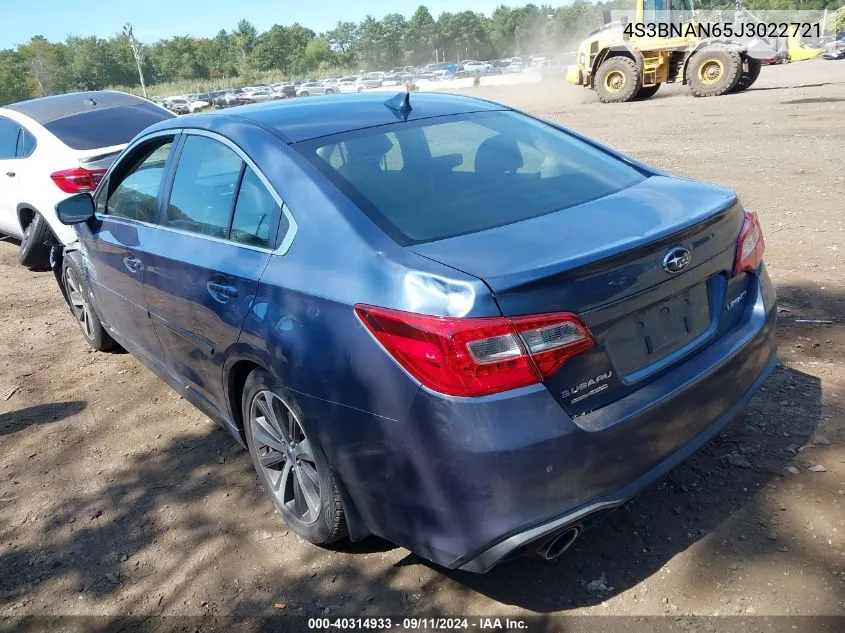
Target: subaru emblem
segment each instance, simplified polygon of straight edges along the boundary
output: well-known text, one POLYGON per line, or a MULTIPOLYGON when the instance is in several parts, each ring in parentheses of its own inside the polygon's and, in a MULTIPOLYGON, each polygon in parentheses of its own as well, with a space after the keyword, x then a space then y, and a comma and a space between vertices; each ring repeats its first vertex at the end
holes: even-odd
POLYGON ((691 254, 688 249, 681 247, 674 247, 667 252, 663 259, 663 269, 672 274, 680 273, 682 271, 687 268, 691 260, 691 254))

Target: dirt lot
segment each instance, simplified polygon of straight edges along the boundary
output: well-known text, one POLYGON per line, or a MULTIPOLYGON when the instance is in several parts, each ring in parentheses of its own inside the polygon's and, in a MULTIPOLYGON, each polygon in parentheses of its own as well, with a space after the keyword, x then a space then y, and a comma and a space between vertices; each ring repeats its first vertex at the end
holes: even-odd
POLYGON ((601 106, 590 92, 561 83, 477 89, 470 93, 507 102, 566 124, 660 168, 732 186, 761 217, 767 244, 766 261, 779 292, 778 325, 781 365, 743 413, 721 435, 663 481, 618 511, 553 565, 534 558, 504 564, 484 577, 436 569, 378 538, 328 551, 311 546, 288 532, 262 496, 246 452, 129 355, 93 353, 86 348, 49 273, 31 273, 17 266, 17 245, 0 241, 0 582, 0 617, 30 614, 454 614, 495 615, 562 612, 580 614, 845 614, 845 223, 843 152, 845 145, 845 63, 817 61, 763 69, 760 81, 748 93, 713 99, 693 99, 681 88, 664 88, 648 102, 601 106), (832 324, 798 323, 795 319, 825 319, 832 324))

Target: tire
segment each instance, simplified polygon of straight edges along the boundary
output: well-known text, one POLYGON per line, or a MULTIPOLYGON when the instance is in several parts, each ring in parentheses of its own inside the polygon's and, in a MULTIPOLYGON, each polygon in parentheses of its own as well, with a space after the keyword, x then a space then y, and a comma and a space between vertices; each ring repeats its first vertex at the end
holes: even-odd
POLYGON ((758 59, 746 56, 743 58, 742 73, 736 85, 731 92, 735 93, 743 91, 750 87, 758 78, 763 64, 758 59))
POLYGON ((325 455, 313 436, 306 435, 301 424, 301 415, 285 396, 283 386, 267 372, 257 368, 247 378, 244 388, 242 406, 245 434, 251 459, 265 492, 289 528, 314 545, 327 545, 347 536, 347 529, 340 494, 325 455))
POLYGON ((55 239, 49 226, 42 216, 36 212, 33 218, 24 231, 19 253, 19 263, 33 270, 41 271, 50 269, 49 257, 51 245, 55 239))
POLYGON ((306 91, 304 91, 300 93, 300 96, 304 97, 308 97, 309 95, 310 94, 306 91))
POLYGON ((661 84, 654 84, 656 85, 645 87, 641 87, 635 96, 633 100, 645 100, 653 96, 658 90, 661 84))
POLYGON ((65 255, 62 265, 62 281, 69 306, 72 314, 76 320, 85 339, 89 346, 98 351, 106 351, 115 347, 115 343, 102 324, 92 304, 90 289, 82 264, 82 259, 79 252, 73 251, 65 255))
POLYGON ((332 95, 334 94, 334 90, 330 89, 327 89, 325 93, 327 95, 332 95))
POLYGON ((626 102, 632 100, 641 88, 641 74, 635 62, 627 57, 611 57, 601 64, 595 78, 594 84, 600 100, 604 103, 611 103, 626 102))
POLYGON ((742 60, 739 53, 722 45, 714 45, 694 53, 690 59, 687 68, 687 78, 692 94, 698 97, 721 96, 731 91, 737 84, 742 74, 742 60))

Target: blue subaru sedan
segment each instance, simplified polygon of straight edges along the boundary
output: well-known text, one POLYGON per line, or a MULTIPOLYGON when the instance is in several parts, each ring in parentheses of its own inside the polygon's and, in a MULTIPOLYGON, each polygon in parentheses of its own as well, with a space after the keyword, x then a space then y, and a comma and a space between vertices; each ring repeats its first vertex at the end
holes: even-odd
POLYGON ((59 268, 72 312, 89 344, 102 350, 119 343, 247 447, 263 489, 291 530, 317 545, 376 534, 445 567, 484 573, 505 558, 526 552, 556 558, 588 527, 693 453, 742 409, 775 365, 775 294, 762 260, 764 242, 759 221, 728 189, 665 174, 559 126, 496 103, 453 95, 366 93, 264 104, 164 121, 145 130, 122 153, 93 195, 83 193, 58 205, 61 221, 77 225, 78 245, 66 251, 59 268))

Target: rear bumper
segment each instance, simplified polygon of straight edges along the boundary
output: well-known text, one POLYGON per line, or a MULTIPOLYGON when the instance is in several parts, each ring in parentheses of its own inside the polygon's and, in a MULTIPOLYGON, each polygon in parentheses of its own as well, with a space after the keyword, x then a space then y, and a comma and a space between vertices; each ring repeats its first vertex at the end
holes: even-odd
POLYGON ((753 297, 737 325, 681 364, 631 394, 594 412, 573 419, 565 413, 547 388, 541 385, 481 398, 451 398, 421 390, 406 421, 389 420, 351 411, 324 413, 342 417, 346 439, 326 450, 366 529, 446 567, 484 573, 512 552, 569 525, 581 523, 597 512, 618 506, 694 452, 739 413, 775 365, 775 295, 763 267, 753 297))
POLYGON ((711 439, 729 423, 746 405, 753 395, 766 380, 778 362, 773 354, 767 365, 743 398, 711 424, 705 431, 657 466, 618 491, 588 503, 550 521, 520 532, 484 549, 478 553, 457 561, 453 565, 461 570, 479 573, 485 573, 507 556, 533 542, 541 542, 553 533, 560 532, 571 526, 581 525, 594 517, 601 515, 620 506, 634 497, 641 491, 684 461, 711 439))

